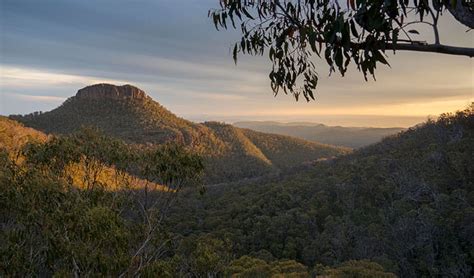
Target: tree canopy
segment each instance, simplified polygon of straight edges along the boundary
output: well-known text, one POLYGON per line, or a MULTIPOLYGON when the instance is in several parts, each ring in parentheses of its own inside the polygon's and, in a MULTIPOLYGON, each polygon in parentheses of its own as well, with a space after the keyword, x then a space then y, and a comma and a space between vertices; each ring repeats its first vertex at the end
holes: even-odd
POLYGON ((427 52, 474 57, 474 48, 447 45, 441 43, 438 25, 440 16, 447 12, 451 13, 457 21, 466 26, 469 32, 474 26, 474 5, 470 0, 347 0, 347 2, 334 0, 220 0, 220 8, 208 11, 216 29, 241 26, 242 39, 234 44, 233 58, 236 63, 239 54, 262 55, 267 54, 272 63, 272 69, 269 75, 272 89, 275 95, 282 90, 287 94, 293 94, 297 100, 301 95, 308 101, 315 99, 314 93, 318 82, 317 66, 314 62, 314 56, 324 59, 329 66, 331 73, 337 71, 344 75, 353 62, 366 80, 370 76, 375 77, 375 70, 379 64, 388 65, 386 51, 410 51, 427 52), (416 28, 425 24, 432 28, 434 37, 433 43, 419 38, 423 36, 416 28))

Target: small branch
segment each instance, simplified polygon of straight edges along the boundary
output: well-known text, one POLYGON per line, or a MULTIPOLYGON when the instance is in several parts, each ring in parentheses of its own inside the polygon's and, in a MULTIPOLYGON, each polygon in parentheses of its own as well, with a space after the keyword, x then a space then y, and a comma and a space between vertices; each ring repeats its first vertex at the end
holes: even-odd
MULTIPOLYGON (((423 52, 427 52, 460 56, 474 57, 474 48, 469 47, 465 47, 451 46, 440 44, 429 44, 422 42, 416 42, 400 43, 394 44, 389 42, 385 42, 384 47, 380 46, 379 49, 383 48, 387 50, 399 50, 408 51, 423 52)), ((351 44, 351 48, 361 50, 365 49, 365 42, 360 43, 352 42, 351 44)))
POLYGON ((474 48, 462 47, 450 46, 438 44, 425 44, 427 45, 419 44, 396 44, 386 43, 386 49, 403 50, 409 51, 426 52, 445 54, 461 56, 467 56, 471 58, 474 57, 474 48))
POLYGON ((292 17, 280 3, 279 1, 276 1, 276 5, 281 9, 286 17, 294 24, 301 28, 302 26, 300 22, 292 17))
POLYGON ((430 7, 429 10, 429 11, 432 17, 433 21, 432 25, 434 33, 435 40, 435 44, 439 45, 440 44, 440 40, 438 26, 439 10, 436 10, 436 15, 430 7))
POLYGON ((435 44, 439 45, 440 43, 440 38, 438 29, 437 24, 438 23, 434 24, 433 23, 433 28, 435 40, 435 44))
POLYGON ((402 28, 406 28, 408 26, 415 24, 424 24, 428 25, 432 27, 433 25, 432 23, 424 21, 411 21, 413 22, 409 22, 403 25, 404 26, 399 26, 402 28))
POLYGON ((398 30, 401 30, 405 35, 408 39, 408 40, 412 41, 411 37, 410 36, 405 30, 401 23, 398 19, 395 19, 395 22, 399 25, 400 29, 398 30))

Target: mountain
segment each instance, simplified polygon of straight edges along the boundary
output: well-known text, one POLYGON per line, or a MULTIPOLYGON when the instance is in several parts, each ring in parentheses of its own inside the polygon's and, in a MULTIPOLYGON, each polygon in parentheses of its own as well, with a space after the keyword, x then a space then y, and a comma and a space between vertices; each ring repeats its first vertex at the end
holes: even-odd
POLYGON ((84 126, 93 126, 99 128, 106 134, 124 140, 129 143, 143 145, 158 144, 173 142, 184 144, 204 157, 206 161, 206 182, 211 183, 217 183, 232 180, 255 177, 293 167, 305 162, 331 157, 349 152, 348 148, 332 146, 314 142, 310 142, 290 137, 254 132, 223 123, 209 122, 201 124, 192 122, 176 116, 150 97, 143 91, 131 85, 117 86, 109 84, 97 84, 80 89, 75 96, 68 99, 59 107, 51 111, 43 113, 38 112, 23 116, 14 115, 9 117, 28 126, 49 134, 67 134, 78 130, 84 126))
POLYGON ((354 148, 358 148, 375 143, 387 136, 395 134, 405 129, 397 127, 389 128, 355 127, 327 126, 322 124, 301 122, 296 122, 284 123, 269 121, 247 121, 243 122, 237 122, 233 125, 242 128, 246 128, 262 132, 279 134, 301 138, 306 140, 320 142, 333 145, 344 146, 354 148))
MULTIPOLYGON (((400 277, 471 277, 474 273, 474 140, 474 110, 469 109, 453 114, 441 115, 437 121, 431 121, 384 139, 380 142, 335 159, 316 163, 313 167, 274 177, 268 177, 261 180, 210 188, 204 196, 196 199, 196 194, 190 193, 182 198, 171 219, 176 231, 186 236, 207 233, 216 238, 224 238, 234 243, 236 256, 251 255, 261 258, 292 259, 309 266, 319 263, 334 266, 344 261, 369 260, 382 265, 385 270, 395 273, 400 277)), ((361 277, 383 277, 378 275, 361 277)))

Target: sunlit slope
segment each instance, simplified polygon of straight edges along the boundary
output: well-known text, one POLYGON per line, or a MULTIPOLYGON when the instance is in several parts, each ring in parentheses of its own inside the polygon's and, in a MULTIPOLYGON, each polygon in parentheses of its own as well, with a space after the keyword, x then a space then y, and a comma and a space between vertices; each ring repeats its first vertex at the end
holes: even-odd
POLYGON ((22 146, 28 142, 34 141, 39 142, 44 142, 47 140, 48 136, 42 132, 36 130, 32 128, 25 127, 24 125, 19 123, 15 121, 2 116, 0 116, 0 148, 3 148, 10 152, 15 152, 20 150, 22 146))
MULTIPOLYGON (((0 117, 0 150, 6 150, 9 155, 21 166, 24 162, 24 157, 21 151, 24 146, 29 143, 44 143, 51 138, 42 132, 24 126, 20 123, 5 117, 0 117)), ((98 173, 96 182, 102 185, 109 190, 121 190, 138 189, 147 186, 151 189, 162 190, 166 190, 166 188, 158 184, 150 182, 127 173, 121 172, 113 166, 103 166, 98 173)), ((83 188, 87 187, 86 176, 87 178, 87 168, 82 160, 81 162, 68 165, 64 175, 71 178, 70 182, 75 186, 79 188, 83 188)))

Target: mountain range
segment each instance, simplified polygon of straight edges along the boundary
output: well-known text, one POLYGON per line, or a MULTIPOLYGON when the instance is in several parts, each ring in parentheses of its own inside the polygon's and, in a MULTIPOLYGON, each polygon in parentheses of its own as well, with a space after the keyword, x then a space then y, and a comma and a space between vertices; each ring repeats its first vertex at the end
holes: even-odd
POLYGON ((196 123, 180 118, 155 101, 139 88, 129 85, 117 86, 109 84, 96 84, 79 90, 76 95, 66 100, 63 104, 49 112, 36 112, 25 116, 13 115, 9 117, 22 123, 26 126, 42 131, 48 134, 66 134, 77 131, 83 127, 95 127, 101 130, 106 134, 126 141, 132 144, 146 145, 161 144, 169 142, 175 142, 186 146, 204 157, 207 166, 205 178, 207 183, 217 183, 246 178, 251 178, 295 167, 303 163, 325 158, 329 158, 350 152, 349 148, 329 145, 281 135, 269 134, 240 128, 224 123, 214 122, 196 123))
POLYGON ((285 123, 270 121, 245 121, 233 123, 236 126, 242 128, 246 128, 262 132, 279 134, 301 138, 306 140, 320 142, 333 145, 344 146, 352 148, 360 148, 375 143, 388 136, 396 134, 404 130, 404 128, 397 127, 385 128, 361 127, 352 127, 328 126, 323 124, 303 122, 293 122, 285 123))

